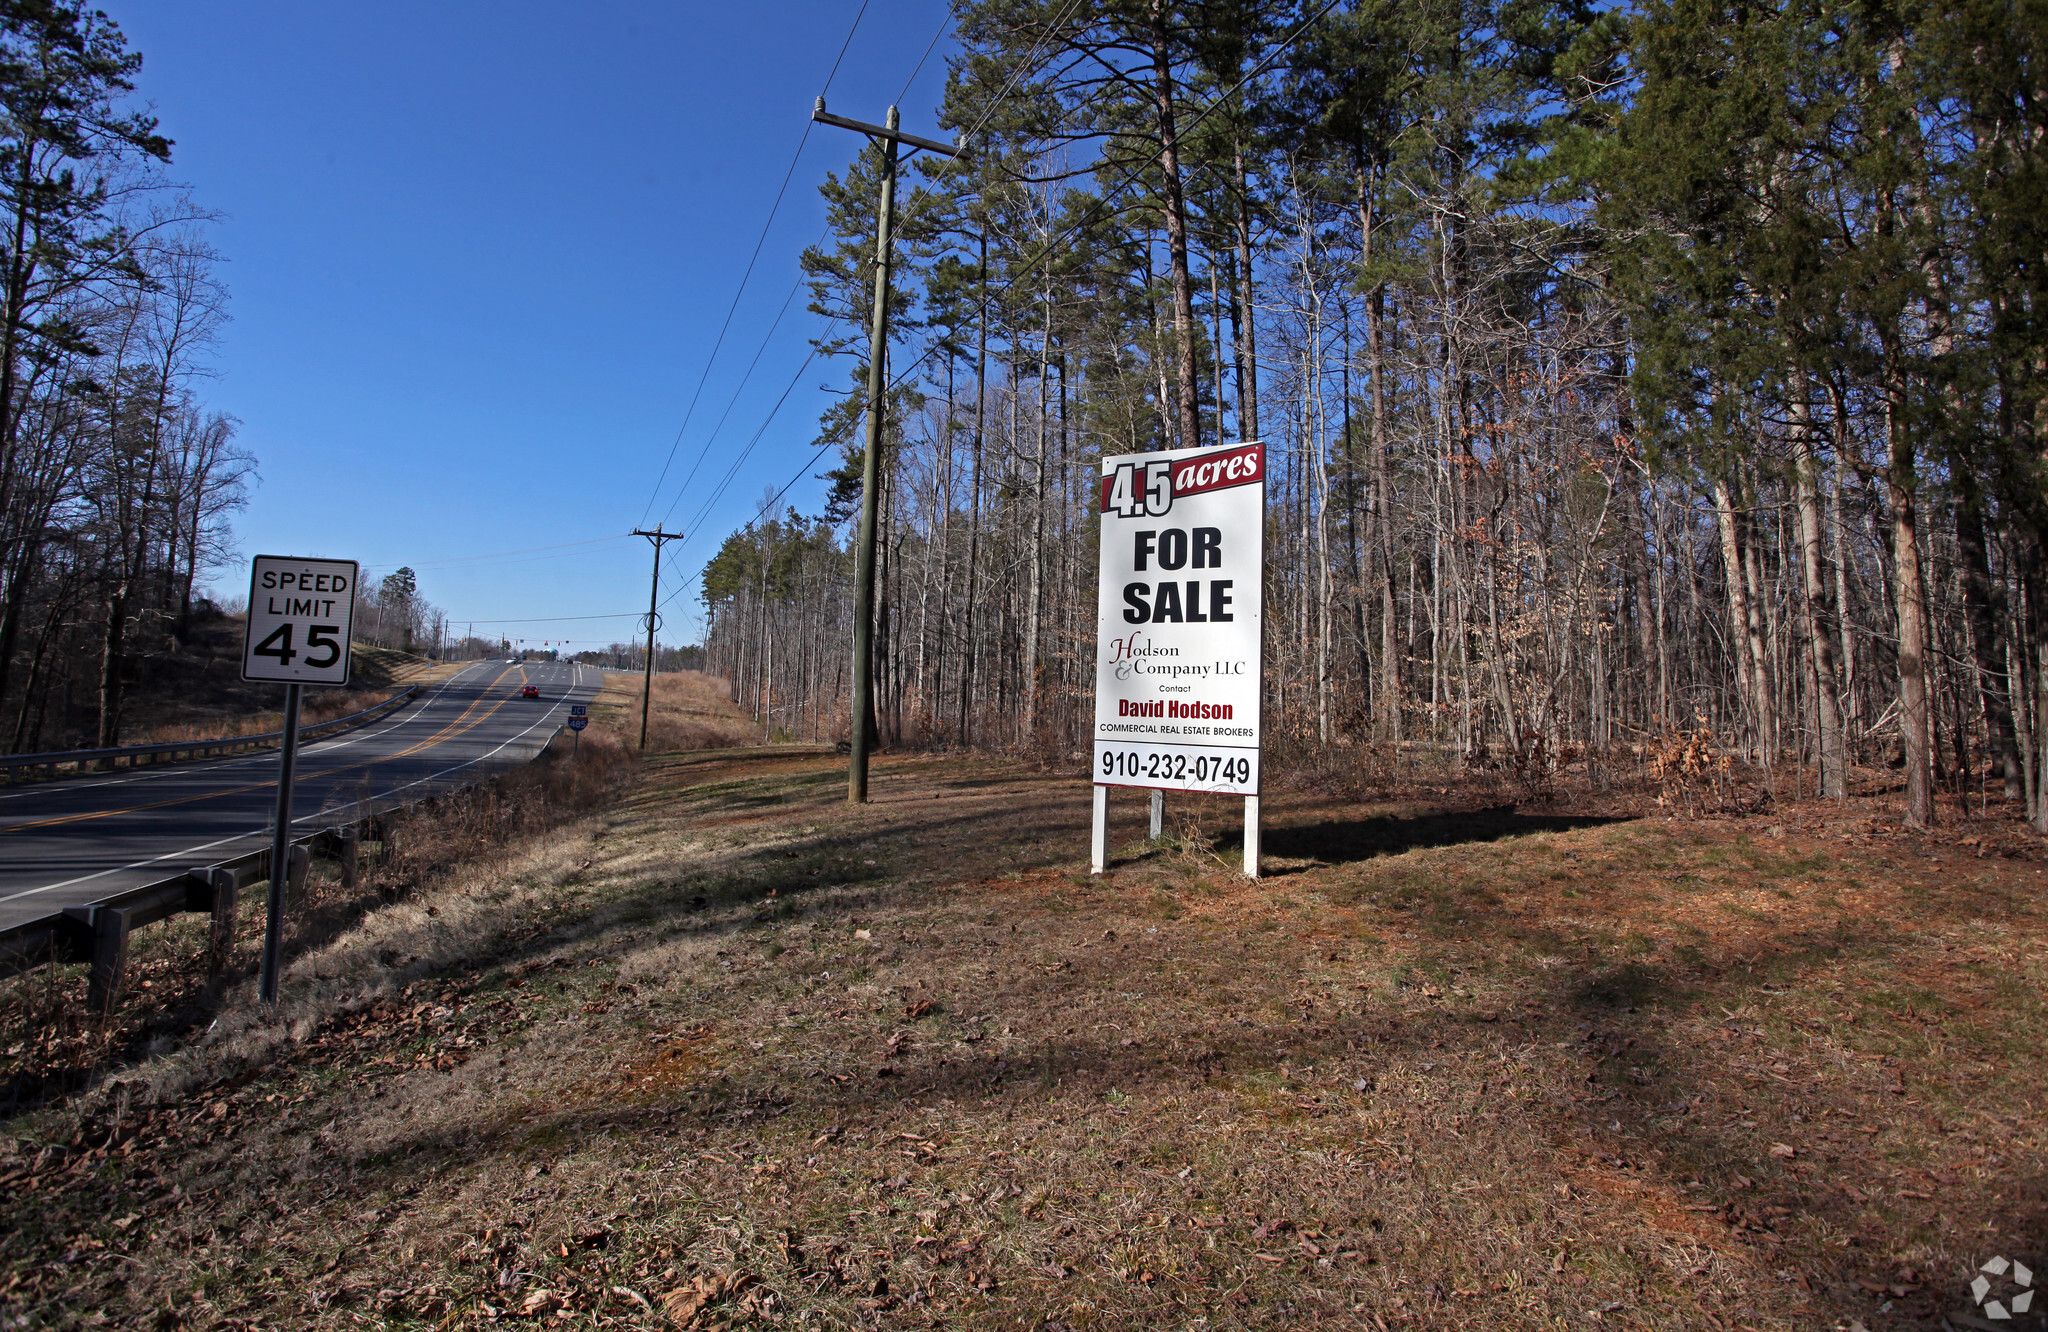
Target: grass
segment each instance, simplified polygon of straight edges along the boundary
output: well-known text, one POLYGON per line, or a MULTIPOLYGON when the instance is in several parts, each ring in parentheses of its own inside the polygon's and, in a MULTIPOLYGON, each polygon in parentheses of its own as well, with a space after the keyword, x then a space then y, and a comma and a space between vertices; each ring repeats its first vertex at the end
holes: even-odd
POLYGON ((840 762, 808 748, 757 746, 651 756, 615 802, 421 867, 413 894, 295 960, 276 1015, 231 1000, 212 1031, 10 1124, 0 1142, 0 1312, 41 1325, 455 1328, 511 1318, 573 1326, 803 1327, 1912 1328, 1960 1307, 1975 1264, 2001 1251, 2041 1269, 2048 1197, 2040 1172, 2047 958, 2039 842, 2012 822, 1976 821, 1928 838, 1857 830, 1819 806, 1711 822, 1269 793, 1268 878, 1235 876, 1230 803, 1172 796, 1173 837, 1147 842, 1142 799, 1116 798, 1111 873, 1086 875, 1086 784, 985 759, 884 757, 867 808, 843 805, 840 762))
MULTIPOLYGON (((761 741, 759 727, 732 708, 726 682, 700 672, 686 671, 654 675, 647 710, 647 748, 658 753, 725 747, 761 741)), ((628 672, 605 672, 601 691, 590 710, 595 723, 610 729, 637 748, 640 738, 644 676, 628 672)))

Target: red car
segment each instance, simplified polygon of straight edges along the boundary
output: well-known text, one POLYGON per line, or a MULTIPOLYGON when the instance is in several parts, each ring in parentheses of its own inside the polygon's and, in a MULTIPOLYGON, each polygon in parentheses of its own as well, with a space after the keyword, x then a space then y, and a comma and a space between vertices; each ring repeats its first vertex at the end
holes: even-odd
POLYGON ((528 684, 521 689, 521 697, 527 699, 538 699, 540 696, 540 691, 537 686, 528 684))

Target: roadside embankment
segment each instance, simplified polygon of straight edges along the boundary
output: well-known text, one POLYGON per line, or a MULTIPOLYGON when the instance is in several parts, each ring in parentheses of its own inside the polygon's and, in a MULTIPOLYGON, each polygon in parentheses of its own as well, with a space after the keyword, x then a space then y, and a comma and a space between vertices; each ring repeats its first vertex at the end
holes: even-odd
POLYGON ((296 960, 275 1018, 248 1009, 69 1108, 16 1120, 0 1164, 0 1302, 61 1323, 79 1309, 198 1325, 463 1327, 521 1314, 590 1326, 1536 1327, 1597 1321, 1652 1328, 1922 1325, 1956 1303, 1969 1270, 2038 1223, 2048 1199, 2026 1167, 2048 1144, 2038 1096, 2048 931, 2038 846, 2009 819, 1925 839, 1899 835, 1883 809, 1779 808, 1768 825, 1464 807, 1440 797, 1364 805, 1298 793, 1272 799, 1265 881, 1231 873, 1234 803, 1175 798, 1166 840, 1145 841, 1141 798, 1118 802, 1111 874, 1086 875, 1086 783, 981 759, 883 757, 869 807, 843 805, 843 762, 810 750, 752 747, 652 756, 598 808, 421 877, 409 897, 296 960))

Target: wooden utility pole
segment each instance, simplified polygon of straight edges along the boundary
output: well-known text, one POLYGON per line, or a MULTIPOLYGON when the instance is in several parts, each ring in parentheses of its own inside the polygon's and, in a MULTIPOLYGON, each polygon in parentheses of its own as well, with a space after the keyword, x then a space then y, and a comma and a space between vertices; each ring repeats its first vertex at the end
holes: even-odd
POLYGON ((650 595, 650 608, 647 614, 647 650, 643 686, 642 726, 640 731, 639 748, 643 753, 646 747, 651 697, 651 682, 654 669, 659 596, 659 568, 662 543, 667 540, 680 539, 681 533, 666 533, 659 522, 654 532, 636 528, 632 534, 648 538, 654 546, 653 574, 650 595))
POLYGON ((857 535, 853 679, 848 803, 859 804, 867 802, 869 750, 874 737, 872 653, 877 500, 885 414, 887 328, 896 170, 901 149, 932 151, 954 159, 966 156, 965 145, 948 145, 899 132, 899 108, 889 106, 884 127, 829 114, 822 96, 814 106, 813 121, 862 132, 884 144, 884 165, 880 192, 868 386, 868 411, 861 511, 857 535))

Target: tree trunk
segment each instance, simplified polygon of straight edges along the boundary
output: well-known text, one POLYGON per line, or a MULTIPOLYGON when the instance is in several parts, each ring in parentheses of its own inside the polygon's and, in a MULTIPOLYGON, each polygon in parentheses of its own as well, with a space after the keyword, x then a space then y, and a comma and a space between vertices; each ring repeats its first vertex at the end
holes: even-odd
POLYGON ((1905 765, 1906 801, 1905 818, 1909 827, 1925 830, 1936 823, 1932 713, 1928 691, 1926 597, 1921 570, 1915 494, 1914 454, 1900 404, 1893 403, 1889 425, 1890 451, 1886 480, 1891 516, 1892 559, 1898 634, 1899 714, 1905 765))
POLYGON ((1177 348, 1178 414, 1182 447, 1198 447, 1201 443, 1195 327, 1187 236, 1187 219, 1180 175, 1167 0, 1153 0, 1154 45, 1153 54, 1155 112, 1161 148, 1159 167, 1162 181, 1177 348))
POLYGON ((1992 576, 1984 519, 1983 496, 1975 477, 1960 465, 1952 470, 1958 492, 1956 519, 1964 607, 1969 620, 1982 712, 1985 720, 1990 758, 2002 777, 2006 799, 2018 801, 2025 791, 2015 741, 2012 692, 2002 637, 2006 616, 2003 585, 1992 576))
POLYGON ((1240 356, 1241 376, 1240 429, 1243 439, 1256 440, 1262 438, 1260 425, 1257 350, 1257 318, 1251 237, 1252 223, 1249 191, 1242 142, 1234 144, 1234 180, 1237 257, 1237 276, 1242 288, 1243 328, 1240 356))
POLYGON ((1847 795, 1847 765, 1840 704, 1839 682, 1833 650, 1834 628, 1823 561, 1823 531, 1810 411, 1803 377, 1794 384, 1791 431, 1802 565, 1804 626, 1810 646, 1819 737, 1818 752, 1821 796, 1845 802, 1847 795))
POLYGON ((1736 668, 1738 690, 1746 713, 1757 764, 1768 767, 1766 718, 1768 707, 1761 651, 1752 634, 1753 608, 1750 603, 1746 565, 1740 546, 1737 517, 1731 488, 1723 476, 1713 479, 1713 495, 1719 531, 1729 607, 1731 652, 1736 668))

